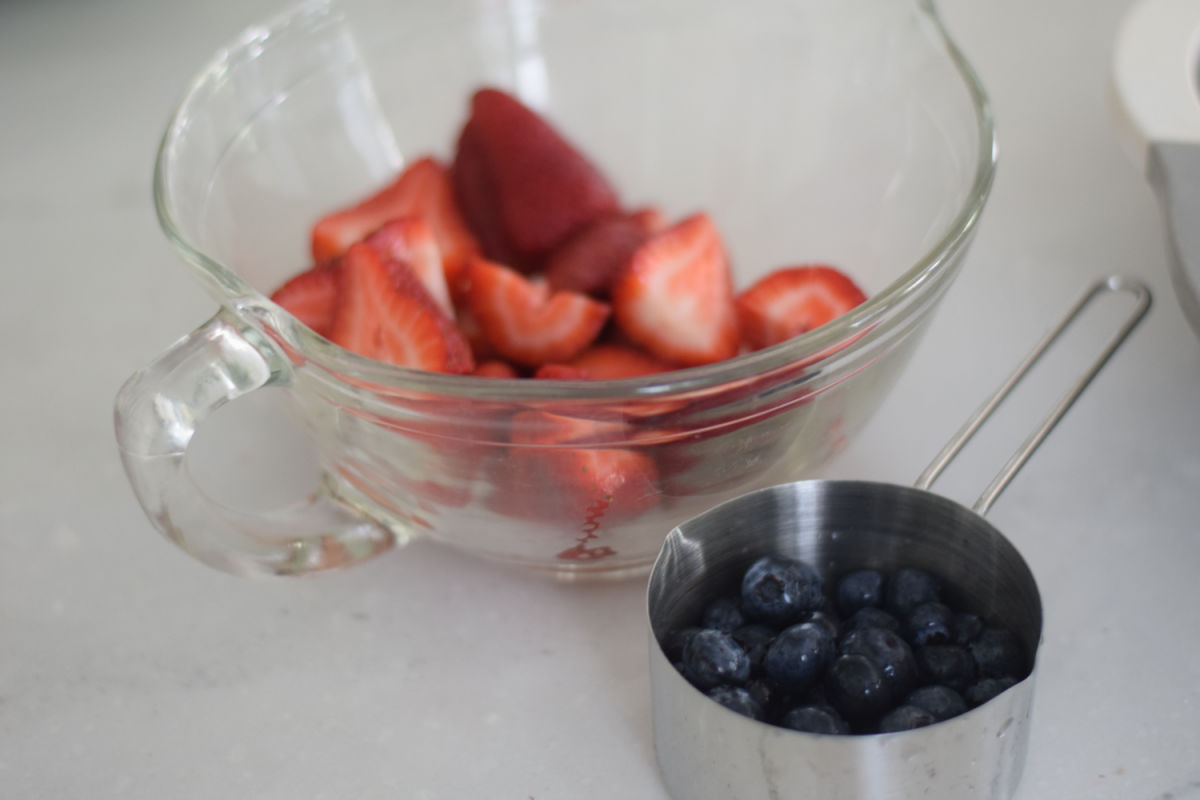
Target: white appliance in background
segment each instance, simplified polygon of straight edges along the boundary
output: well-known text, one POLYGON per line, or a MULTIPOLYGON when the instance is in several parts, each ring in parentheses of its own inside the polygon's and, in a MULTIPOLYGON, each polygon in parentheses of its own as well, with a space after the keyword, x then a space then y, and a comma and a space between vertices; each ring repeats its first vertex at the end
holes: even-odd
POLYGON ((1200 0, 1141 0, 1129 10, 1120 27, 1115 44, 1112 79, 1113 110, 1119 132, 1127 148, 1158 195, 1166 222, 1171 261, 1171 276, 1180 305, 1193 328, 1200 337, 1200 0))

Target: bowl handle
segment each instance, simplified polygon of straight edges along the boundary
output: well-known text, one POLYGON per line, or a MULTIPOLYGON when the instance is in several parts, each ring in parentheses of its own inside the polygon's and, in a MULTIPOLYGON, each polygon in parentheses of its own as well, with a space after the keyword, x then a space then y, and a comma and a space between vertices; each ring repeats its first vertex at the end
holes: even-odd
POLYGON ((290 363, 265 336, 241 322, 233 312, 224 308, 208 322, 174 344, 147 367, 131 376, 118 393, 115 406, 115 429, 123 464, 140 504, 159 531, 191 555, 212 566, 240 575, 293 575, 357 563, 392 547, 394 535, 378 522, 336 501, 321 488, 302 504, 260 514, 235 511, 215 502, 196 484, 186 466, 186 451, 200 423, 223 404, 262 387, 289 387, 293 373, 290 363))

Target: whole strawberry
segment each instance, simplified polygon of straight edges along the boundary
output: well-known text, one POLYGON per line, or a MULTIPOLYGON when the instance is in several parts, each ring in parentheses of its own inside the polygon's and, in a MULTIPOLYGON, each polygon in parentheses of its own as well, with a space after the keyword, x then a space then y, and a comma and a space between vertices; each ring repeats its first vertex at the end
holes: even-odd
POLYGON ((549 123, 509 94, 487 87, 473 94, 470 117, 461 132, 452 169, 455 192, 466 221, 479 239, 486 258, 527 271, 537 268, 550 251, 588 223, 619 210, 616 193, 605 177, 549 123))

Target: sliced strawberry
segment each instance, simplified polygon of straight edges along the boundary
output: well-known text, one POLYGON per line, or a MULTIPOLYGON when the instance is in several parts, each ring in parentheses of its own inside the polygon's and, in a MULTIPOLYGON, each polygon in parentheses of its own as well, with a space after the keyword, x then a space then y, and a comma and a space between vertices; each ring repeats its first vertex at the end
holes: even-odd
POLYGON ((635 211, 630 214, 629 218, 640 226, 648 233, 656 233, 664 229, 668 226, 668 221, 661 211, 655 207, 649 206, 635 211))
POLYGON ((471 374, 480 377, 503 378, 515 378, 519 377, 517 370, 511 365, 503 361, 493 359, 479 362, 471 374))
MULTIPOLYGON (((678 368, 629 345, 611 343, 593 344, 573 360, 563 363, 547 363, 538 368, 533 377, 541 379, 576 380, 613 380, 659 374, 678 368)), ((657 417, 678 411, 685 406, 684 402, 672 399, 660 399, 646 396, 629 398, 604 404, 573 403, 567 402, 555 406, 554 410, 566 415, 600 421, 628 421, 657 417)))
POLYGON ((606 447, 621 443, 628 435, 627 425, 619 421, 599 420, 564 413, 536 410, 526 410, 515 413, 510 421, 509 438, 514 445, 539 445, 556 446, 561 445, 596 446, 606 447))
POLYGON ((454 185, 466 220, 482 241, 485 257, 528 270, 536 266, 543 256, 588 222, 618 209, 616 193, 602 174, 543 118, 506 93, 488 87, 473 94, 471 114, 459 140, 453 171, 454 185))
POLYGON ((617 324, 628 337, 657 357, 686 366, 705 364, 729 358, 739 353, 739 338, 729 263, 719 234, 707 215, 701 213, 690 217, 655 235, 635 252, 627 268, 612 286, 613 313, 617 324))
POLYGON ((734 299, 742 338, 750 348, 759 349, 773 345, 823 325, 863 302, 867 297, 848 276, 835 268, 824 265, 808 265, 777 270, 758 281, 734 299))
POLYGON ((462 294, 461 302, 457 306, 456 320, 458 329, 467 341, 477 363, 492 360, 503 360, 489 340, 481 325, 466 304, 465 290, 469 285, 465 279, 459 283, 462 294))
POLYGON ((414 215, 423 217, 431 229, 446 263, 447 273, 453 273, 471 256, 479 251, 479 246, 458 209, 448 171, 433 158, 422 158, 412 163, 390 184, 359 204, 339 210, 316 222, 311 235, 313 257, 318 263, 336 256, 390 220, 400 217, 414 215))
POLYGON ((518 364, 535 367, 544 363, 567 361, 582 352, 597 336, 611 313, 608 305, 579 294, 567 292, 553 292, 542 282, 531 280, 504 266, 476 258, 467 266, 466 306, 488 341, 501 356, 518 364))
POLYGON ((312 268, 295 276, 276 289, 270 299, 284 308, 320 335, 328 337, 332 329, 335 310, 337 286, 337 272, 334 265, 330 264, 312 268))
POLYGON ((455 316, 443 267, 441 254, 431 228, 422 217, 409 216, 390 220, 364 240, 388 261, 405 264, 412 270, 440 309, 451 318, 455 316))
POLYGON ((552 363, 540 366, 535 372, 533 377, 539 379, 562 380, 590 380, 594 378, 586 369, 565 364, 552 363))
POLYGON ((414 274, 398 262, 389 265, 366 243, 352 244, 342 257, 338 274, 338 300, 330 339, 339 345, 362 355, 403 366, 441 372, 462 373, 471 371, 474 365, 469 346, 451 322, 437 307, 414 274))
POLYGON ((577 292, 603 298, 608 296, 613 281, 625 268, 633 254, 653 233, 642 219, 629 215, 603 217, 592 222, 571 236, 551 253, 545 265, 546 278, 551 288, 577 292))
POLYGON ((606 440, 622 438, 626 429, 622 425, 569 417, 538 411, 523 411, 513 416, 511 424, 513 447, 509 452, 515 469, 536 491, 536 497, 527 498, 528 502, 541 509, 546 517, 557 521, 567 530, 580 530, 587 540, 594 539, 605 521, 616 521, 640 514, 657 504, 660 494, 656 484, 658 476, 653 459, 638 450, 606 444, 606 440))
POLYGON ((595 344, 566 363, 547 364, 540 368, 535 377, 564 377, 570 373, 581 379, 600 380, 620 379, 655 374, 674 370, 675 366, 635 348, 618 344, 595 344), (549 375, 543 373, 549 371, 549 375))
POLYGON ((570 489, 563 496, 569 513, 574 511, 582 517, 589 507, 599 503, 606 504, 605 510, 610 518, 626 519, 647 510, 657 504, 660 493, 656 486, 657 472, 654 461, 644 453, 625 448, 609 448, 596 447, 558 450, 548 453, 551 466, 549 472, 570 489))

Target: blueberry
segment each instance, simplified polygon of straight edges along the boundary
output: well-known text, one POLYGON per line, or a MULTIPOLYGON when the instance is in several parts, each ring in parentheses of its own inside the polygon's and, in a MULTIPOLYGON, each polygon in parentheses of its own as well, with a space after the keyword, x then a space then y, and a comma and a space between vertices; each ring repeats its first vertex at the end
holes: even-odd
POLYGON ((860 720, 876 717, 890 708, 892 704, 892 697, 881 670, 873 661, 862 655, 842 655, 835 660, 826 673, 824 684, 831 704, 847 719, 860 720))
POLYGON ((686 649, 687 644, 695 634, 699 632, 700 628, 692 626, 668 634, 663 643, 663 649, 669 659, 673 661, 678 661, 682 659, 684 650, 686 649))
POLYGON ((915 689, 905 700, 905 704, 923 709, 931 714, 936 720, 941 721, 963 714, 968 710, 967 704, 959 693, 950 687, 941 685, 931 685, 915 689))
POLYGON ((805 622, 788 628, 781 632, 767 650, 764 662, 765 672, 787 690, 795 692, 802 692, 815 682, 835 654, 835 642, 824 627, 810 622, 805 622))
POLYGON ((919 673, 926 683, 946 685, 960 692, 976 680, 976 664, 966 648, 958 645, 928 645, 916 648, 914 652, 919 673))
POLYGON ((880 733, 897 732, 911 730, 932 724, 937 721, 927 710, 910 705, 901 705, 886 714, 879 722, 878 729, 880 733))
POLYGON ((811 613, 806 621, 819 625, 825 628, 832 638, 836 640, 839 637, 841 625, 835 614, 831 611, 819 610, 811 613))
POLYGON ((742 647, 729 634, 708 628, 698 632, 691 638, 684 650, 683 661, 688 679, 698 688, 706 690, 723 683, 742 684, 750 677, 750 661, 742 647))
POLYGON ((880 628, 864 627, 847 634, 841 641, 840 652, 844 655, 861 655, 874 662, 884 676, 885 685, 893 698, 901 698, 914 688, 917 682, 918 670, 912 649, 897 633, 880 628))
POLYGON ((984 629, 983 623, 979 616, 971 613, 963 612, 955 615, 952 627, 952 639, 954 644, 966 645, 977 637, 984 629))
POLYGON ((904 568, 893 574, 887 584, 885 608, 902 619, 917 606, 924 603, 940 601, 940 586, 937 580, 923 570, 904 568))
POLYGON ((1001 628, 987 628, 967 646, 977 665, 979 676, 985 678, 996 678, 1005 677, 1022 678, 1026 673, 1026 662, 1022 645, 1014 633, 1009 630, 1001 628))
POLYGON ((731 635, 745 650, 750 661, 752 671, 760 670, 768 647, 778 633, 774 628, 760 624, 751 624, 742 626, 733 631, 731 635))
POLYGON ((920 646, 930 644, 949 644, 952 638, 953 612, 945 604, 930 602, 916 606, 908 615, 906 620, 909 640, 913 645, 920 646))
POLYGON ((836 714, 833 710, 816 706, 800 706, 790 710, 782 717, 780 724, 784 727, 797 731, 822 734, 845 734, 850 732, 849 725, 836 714))
POLYGON ((744 625, 745 621, 741 611, 740 598, 727 596, 717 599, 705 609, 702 619, 702 627, 716 629, 726 632, 730 632, 744 625))
POLYGON ((753 719, 759 720, 763 719, 763 708, 750 691, 745 688, 738 686, 720 685, 708 690, 707 696, 728 709, 753 719))
POLYGON ((860 609, 880 607, 883 600, 884 579, 882 574, 875 570, 859 570, 843 576, 836 585, 835 598, 838 611, 844 616, 850 616, 860 609))
POLYGON ((804 613, 820 609, 824 601, 820 575, 810 566, 797 560, 774 556, 764 556, 752 564, 744 575, 742 583, 742 611, 748 618, 777 625, 791 624, 802 617, 804 613))
POLYGON ((1009 676, 1004 678, 984 678, 966 688, 964 695, 966 702, 973 708, 987 702, 1014 685, 1018 682, 1009 676))
POLYGON ((763 711, 763 719, 768 719, 773 716, 776 709, 783 701, 785 693, 771 678, 752 678, 745 684, 745 688, 763 711))
MULTIPOLYGON (((805 692, 800 695, 797 702, 791 704, 795 705, 814 706, 826 708, 832 708, 832 703, 822 681, 818 680, 811 685, 805 692)), ((836 661, 836 653, 834 659, 836 661)))
POLYGON ((901 623, 896 617, 881 609, 871 608, 863 608, 853 614, 843 627, 845 633, 865 627, 875 627, 899 633, 902 627, 901 623))

